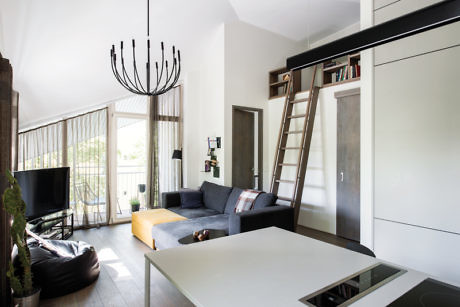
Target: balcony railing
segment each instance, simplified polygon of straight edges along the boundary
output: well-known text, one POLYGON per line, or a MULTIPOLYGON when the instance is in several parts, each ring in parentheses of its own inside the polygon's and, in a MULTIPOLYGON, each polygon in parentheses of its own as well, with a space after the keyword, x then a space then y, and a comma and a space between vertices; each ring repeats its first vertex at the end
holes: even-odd
MULTIPOLYGON (((71 181, 70 202, 75 214, 75 222, 77 226, 81 225, 102 223, 106 222, 106 175, 104 170, 94 166, 81 167, 76 167, 71 174, 71 181)), ((139 199, 142 208, 146 207, 145 190, 146 178, 145 167, 137 165, 133 166, 124 165, 117 167, 117 196, 116 203, 111 205, 116 205, 117 218, 131 217, 131 209, 130 200, 135 198, 139 199)))

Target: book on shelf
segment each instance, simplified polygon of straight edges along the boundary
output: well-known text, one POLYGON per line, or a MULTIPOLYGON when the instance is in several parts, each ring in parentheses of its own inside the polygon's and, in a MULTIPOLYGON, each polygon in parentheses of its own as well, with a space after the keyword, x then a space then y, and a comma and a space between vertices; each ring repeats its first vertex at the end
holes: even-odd
POLYGON ((335 66, 340 64, 340 63, 336 61, 334 61, 327 63, 323 64, 323 68, 327 68, 335 66))

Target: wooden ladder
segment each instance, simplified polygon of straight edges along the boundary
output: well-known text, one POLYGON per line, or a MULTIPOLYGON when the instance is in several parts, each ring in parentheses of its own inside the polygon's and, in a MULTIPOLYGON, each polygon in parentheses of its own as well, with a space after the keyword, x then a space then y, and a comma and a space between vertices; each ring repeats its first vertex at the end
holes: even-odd
POLYGON ((278 199, 289 202, 295 210, 294 220, 296 226, 298 219, 308 160, 314 123, 319 91, 319 87, 314 85, 317 68, 315 65, 308 98, 295 100, 295 93, 292 89, 293 81, 293 70, 290 74, 282 117, 276 150, 271 185, 271 192, 278 195, 280 183, 285 183, 294 185, 293 189, 293 193, 291 197, 279 196, 278 199), (294 180, 281 179, 281 175, 283 167, 296 167, 296 175, 294 180), (285 163, 284 158, 287 150, 294 150, 298 151, 298 158, 296 163, 285 163), (287 147, 287 143, 289 136, 301 134, 300 145, 293 147, 287 147), (301 119, 304 119, 303 130, 290 130, 291 119, 301 119), (293 114, 294 104, 306 102, 306 107, 305 114, 293 114))

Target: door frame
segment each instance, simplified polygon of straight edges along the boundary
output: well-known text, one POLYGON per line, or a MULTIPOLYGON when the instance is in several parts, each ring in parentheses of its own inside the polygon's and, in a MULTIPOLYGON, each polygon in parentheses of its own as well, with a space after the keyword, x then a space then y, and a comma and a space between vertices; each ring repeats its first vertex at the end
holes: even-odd
MULTIPOLYGON (((261 191, 263 190, 263 109, 249 107, 243 106, 232 105, 232 144, 234 143, 235 136, 234 129, 235 131, 234 120, 234 111, 237 110, 249 112, 253 112, 258 114, 258 147, 257 145, 258 151, 258 184, 257 188, 261 191)), ((233 169, 233 147, 232 145, 232 167, 233 169)), ((233 174, 232 176, 232 187, 233 185, 233 174)))

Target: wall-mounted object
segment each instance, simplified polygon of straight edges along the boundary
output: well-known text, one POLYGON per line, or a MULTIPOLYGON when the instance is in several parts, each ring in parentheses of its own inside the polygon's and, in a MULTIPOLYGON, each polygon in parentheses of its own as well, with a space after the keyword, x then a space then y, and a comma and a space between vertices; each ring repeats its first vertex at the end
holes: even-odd
POLYGON ((213 177, 218 178, 220 177, 220 167, 216 166, 215 168, 214 166, 213 173, 213 177))
POLYGON ((322 68, 323 83, 323 87, 333 86, 336 85, 355 81, 360 80, 360 53, 354 53, 356 54, 349 55, 340 62, 336 59, 327 61, 323 63, 322 68))
MULTIPOLYGON (((269 99, 272 99, 286 96, 287 86, 290 78, 290 74, 287 68, 284 67, 273 70, 269 72, 269 99)), ((301 89, 301 73, 302 72, 298 71, 293 73, 293 91, 298 93, 301 89)))
POLYGON ((210 172, 211 170, 211 161, 209 160, 205 160, 205 172, 210 172))
POLYGON ((219 177, 220 172, 219 170, 217 157, 216 150, 217 149, 221 148, 221 137, 209 137, 207 138, 208 148, 207 155, 210 157, 209 160, 205 160, 205 172, 210 172, 212 167, 213 169, 213 176, 217 178, 219 177))

